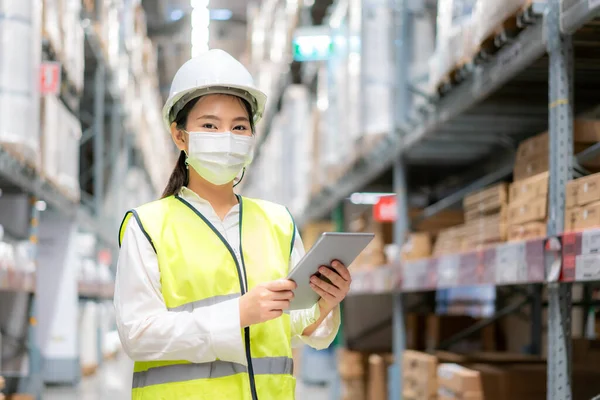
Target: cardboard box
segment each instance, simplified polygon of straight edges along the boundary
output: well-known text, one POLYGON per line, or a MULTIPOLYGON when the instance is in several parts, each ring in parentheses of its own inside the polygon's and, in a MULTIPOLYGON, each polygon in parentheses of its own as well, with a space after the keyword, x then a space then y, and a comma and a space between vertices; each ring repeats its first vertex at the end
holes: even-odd
POLYGON ((463 201, 463 207, 465 211, 465 220, 469 220, 481 215, 485 215, 495 213, 508 203, 508 184, 502 183, 473 193, 465 197, 463 201))
POLYGON ((437 400, 486 400, 481 392, 471 393, 461 393, 457 394, 446 391, 441 388, 438 392, 437 400))
POLYGON ((591 144, 595 143, 600 142, 600 120, 582 119, 578 118, 574 120, 573 130, 574 128, 574 141, 578 143, 587 143, 591 144))
POLYGON ((338 355, 338 371, 341 378, 346 380, 363 379, 365 375, 365 358, 364 353, 352 351, 345 349, 340 349, 338 355))
POLYGON ((573 230, 583 230, 593 228, 600 227, 600 202, 597 202, 581 207, 580 211, 574 215, 574 221, 573 230))
POLYGON ((437 357, 424 353, 408 350, 403 354, 403 380, 404 384, 403 391, 407 394, 406 398, 423 399, 435 398, 438 389, 437 382, 437 357))
POLYGON ((446 389, 453 394, 470 393, 481 393, 482 390, 480 373, 457 364, 440 364, 437 371, 438 385, 446 389))
POLYGON ((372 354, 369 358, 369 374, 367 388, 367 398, 370 400, 387 400, 387 371, 389 364, 389 357, 386 361, 386 357, 376 354, 372 354))
MULTIPOLYGON (((579 144, 591 144, 600 142, 600 120, 594 120, 578 118, 574 120, 573 129, 574 136, 573 139, 574 143, 579 144)), ((548 153, 549 143, 549 136, 548 132, 544 132, 521 142, 517 150, 516 159, 520 160, 533 158, 541 154, 548 153)))
POLYGON ((366 396, 365 385, 363 379, 354 379, 350 380, 342 380, 341 385, 341 400, 366 400, 366 396))
POLYGON ((600 172, 599 174, 595 174, 584 177, 577 180, 572 184, 577 186, 577 195, 576 193, 577 201, 577 205, 581 206, 589 204, 600 200, 600 172))
POLYGON ((516 153, 516 157, 515 162, 532 159, 541 154, 548 153, 549 143, 549 137, 548 132, 544 132, 522 141, 519 145, 516 153))
MULTIPOLYGON (((461 225, 464 221, 464 217, 462 209, 458 211, 452 210, 447 210, 419 222, 413 227, 415 232, 427 232, 436 235, 442 230, 461 225)), ((409 218, 412 219, 416 218, 423 211, 418 209, 411 209, 409 212, 409 218)))
POLYGON ((573 207, 577 206, 578 203, 577 198, 578 200, 578 195, 579 181, 577 180, 572 180, 567 183, 566 188, 566 200, 565 205, 567 209, 573 208, 573 207))
POLYGON ((401 253, 401 261, 412 261, 425 258, 431 256, 432 250, 432 241, 430 233, 411 233, 408 237, 406 243, 402 246, 401 253))
POLYGON ((439 232, 433 251, 433 255, 437 256, 457 253, 466 250, 465 241, 468 232, 464 224, 453 227, 444 229, 439 232))
POLYGON ((567 209, 565 211, 565 219, 564 228, 565 232, 572 232, 576 230, 575 225, 576 220, 579 218, 579 214, 582 210, 578 207, 567 209))
POLYGON ((549 175, 547 171, 543 173, 520 181, 516 181, 510 184, 509 193, 509 204, 520 202, 529 202, 530 200, 534 200, 538 198, 547 196, 549 187, 549 175))
POLYGON ((515 162, 513 173, 513 179, 517 181, 529 178, 536 175, 549 171, 549 156, 547 152, 534 158, 528 159, 521 161, 515 162))
POLYGON ((529 240, 546 237, 547 231, 547 224, 544 220, 544 222, 530 222, 525 224, 519 225, 513 225, 509 226, 508 231, 508 241, 520 241, 529 240))
POLYGON ((477 245, 502 242, 506 240, 507 231, 506 220, 506 211, 505 213, 497 214, 483 217, 470 221, 465 224, 465 246, 470 249, 477 245))
POLYGON ((515 225, 524 224, 530 222, 546 220, 547 214, 547 197, 543 196, 525 203, 518 202, 509 205, 508 223, 511 225, 515 225))

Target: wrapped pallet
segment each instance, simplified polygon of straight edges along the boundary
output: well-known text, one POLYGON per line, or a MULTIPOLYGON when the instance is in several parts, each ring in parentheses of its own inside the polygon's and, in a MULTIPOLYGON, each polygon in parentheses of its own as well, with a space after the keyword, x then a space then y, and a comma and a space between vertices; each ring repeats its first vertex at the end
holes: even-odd
POLYGON ((10 151, 17 153, 18 158, 25 158, 32 164, 37 165, 39 150, 39 128, 38 124, 30 122, 39 120, 38 86, 41 57, 41 7, 36 1, 5 0, 0 3, 0 67, 0 146, 8 147, 10 151))
POLYGON ((472 42, 474 25, 473 12, 475 6, 476 0, 439 0, 438 5, 436 46, 435 51, 430 60, 429 69, 430 89, 435 91, 440 85, 451 73, 455 68, 472 58, 474 53, 474 47, 472 42))

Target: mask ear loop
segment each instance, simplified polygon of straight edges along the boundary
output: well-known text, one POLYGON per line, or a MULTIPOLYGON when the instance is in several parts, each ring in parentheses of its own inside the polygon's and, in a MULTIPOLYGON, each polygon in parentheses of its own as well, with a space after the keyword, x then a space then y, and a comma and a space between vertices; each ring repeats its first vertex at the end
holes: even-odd
POLYGON ((240 184, 244 177, 246 169, 246 167, 244 167, 242 173, 241 177, 239 178, 238 182, 233 185, 234 188, 238 185, 240 184))

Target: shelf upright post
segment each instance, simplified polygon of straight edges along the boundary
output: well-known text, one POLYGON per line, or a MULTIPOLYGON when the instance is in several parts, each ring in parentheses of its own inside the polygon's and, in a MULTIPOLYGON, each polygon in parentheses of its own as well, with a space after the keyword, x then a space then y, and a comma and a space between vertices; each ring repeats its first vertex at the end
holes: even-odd
MULTIPOLYGON (((549 5, 545 20, 546 26, 547 48, 549 56, 549 106, 550 166, 548 236, 552 238, 563 233, 564 223, 566 182, 572 178, 573 130, 573 51, 571 37, 560 33, 560 0, 549 0, 549 5)), ((556 274, 550 274, 551 268, 546 270, 548 282, 548 366, 547 391, 549 400, 570 400, 572 396, 571 361, 571 285, 560 282, 556 274)), ((547 252, 547 265, 560 256, 547 252)), ((553 246, 548 243, 547 249, 553 246)))
POLYGON ((104 134, 105 108, 106 72, 106 67, 103 60, 98 60, 94 80, 94 115, 93 120, 94 138, 94 142, 93 146, 94 150, 94 205, 97 218, 102 215, 104 191, 104 143, 105 139, 104 134))
MULTIPOLYGON (((402 398, 403 388, 402 384, 403 382, 402 360, 406 345, 404 316, 403 295, 399 290, 393 293, 392 317, 393 325, 393 350, 395 363, 394 370, 395 376, 390 379, 389 398, 397 399, 402 398)), ((408 229, 408 208, 405 166, 402 157, 395 161, 393 170, 394 178, 394 192, 396 193, 397 205, 397 217, 394 226, 394 241, 398 247, 403 245, 408 229)))
MULTIPOLYGON (((400 127, 405 126, 409 118, 411 98, 409 90, 409 80, 412 49, 412 33, 411 18, 409 6, 409 0, 392 0, 394 15, 394 29, 389 34, 394 35, 395 74, 396 89, 394 95, 394 120, 395 128, 391 135, 398 135, 401 130, 400 127)), ((403 381, 402 360, 406 345, 403 301, 402 294, 399 290, 393 293, 392 317, 394 365, 390 372, 388 392, 388 399, 402 399, 403 393, 403 381)), ((394 226, 394 241, 398 247, 402 246, 409 228, 408 213, 408 203, 405 164, 403 156, 399 156, 394 162, 393 169, 394 191, 396 195, 397 207, 397 214, 394 226)))
POLYGON ((111 188, 113 192, 113 204, 111 208, 111 222, 118 223, 120 208, 122 199, 121 194, 123 185, 122 184, 123 175, 121 172, 121 162, 120 151, 122 144, 122 133, 123 131, 121 127, 122 122, 121 105, 119 101, 114 101, 112 106, 111 115, 111 147, 109 160, 111 160, 111 188))

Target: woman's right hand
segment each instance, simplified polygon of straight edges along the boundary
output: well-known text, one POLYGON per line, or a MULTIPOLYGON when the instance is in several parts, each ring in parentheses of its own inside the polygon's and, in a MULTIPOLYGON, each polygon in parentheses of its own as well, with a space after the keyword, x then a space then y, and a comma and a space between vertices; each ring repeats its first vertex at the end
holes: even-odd
POLYGON ((290 302, 294 295, 292 291, 297 287, 296 283, 290 280, 282 279, 278 280, 259 284, 240 298, 240 321, 242 328, 274 319, 282 315, 284 310, 289 308, 290 302))

